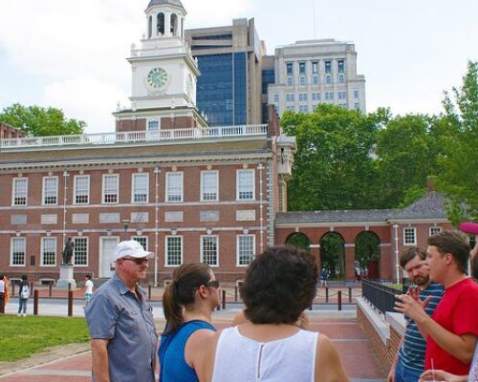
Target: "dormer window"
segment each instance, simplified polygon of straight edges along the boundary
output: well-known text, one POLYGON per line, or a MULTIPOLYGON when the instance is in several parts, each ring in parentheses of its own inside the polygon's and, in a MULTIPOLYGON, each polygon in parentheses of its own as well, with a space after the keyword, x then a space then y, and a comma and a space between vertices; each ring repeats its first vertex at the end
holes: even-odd
POLYGON ((162 35, 164 35, 165 29, 165 18, 164 13, 158 13, 157 18, 157 34, 162 35))

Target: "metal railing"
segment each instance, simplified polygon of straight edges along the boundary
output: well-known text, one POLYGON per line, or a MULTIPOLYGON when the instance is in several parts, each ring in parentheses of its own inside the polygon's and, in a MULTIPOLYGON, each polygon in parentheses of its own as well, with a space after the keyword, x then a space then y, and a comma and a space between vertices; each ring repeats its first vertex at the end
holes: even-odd
POLYGON ((172 129, 156 131, 144 131, 118 132, 94 134, 74 135, 38 137, 17 138, 5 139, 0 142, 1 149, 18 148, 69 146, 96 145, 109 145, 131 143, 149 143, 165 141, 190 140, 213 138, 260 136, 266 135, 268 131, 268 124, 259 124, 255 125, 244 125, 200 128, 172 129))
POLYGON ((362 279, 362 296, 368 300, 374 307, 384 314, 388 311, 394 312, 395 296, 403 293, 403 290, 397 289, 382 283, 364 279, 362 279))

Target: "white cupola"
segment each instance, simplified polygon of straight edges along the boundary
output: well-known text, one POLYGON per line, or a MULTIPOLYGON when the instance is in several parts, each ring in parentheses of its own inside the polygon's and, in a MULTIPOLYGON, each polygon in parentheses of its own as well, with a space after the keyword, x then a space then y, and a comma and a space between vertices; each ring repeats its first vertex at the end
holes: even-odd
POLYGON ((146 10, 147 22, 146 39, 151 39, 175 37, 179 37, 180 39, 184 39, 184 21, 187 13, 180 0, 151 0, 146 10))

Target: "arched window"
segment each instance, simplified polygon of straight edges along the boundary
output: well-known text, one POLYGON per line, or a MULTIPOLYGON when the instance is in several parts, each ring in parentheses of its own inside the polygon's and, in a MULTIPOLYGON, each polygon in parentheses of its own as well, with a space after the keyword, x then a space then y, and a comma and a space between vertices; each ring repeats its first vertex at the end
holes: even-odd
POLYGON ((157 18, 157 33, 161 35, 164 35, 165 29, 165 18, 164 13, 158 13, 157 18))
POLYGON ((150 16, 148 20, 148 38, 151 38, 152 36, 152 16, 150 16))
POLYGON ((176 36, 177 34, 178 24, 177 26, 178 20, 177 15, 175 14, 171 14, 170 23, 170 29, 171 35, 176 36))

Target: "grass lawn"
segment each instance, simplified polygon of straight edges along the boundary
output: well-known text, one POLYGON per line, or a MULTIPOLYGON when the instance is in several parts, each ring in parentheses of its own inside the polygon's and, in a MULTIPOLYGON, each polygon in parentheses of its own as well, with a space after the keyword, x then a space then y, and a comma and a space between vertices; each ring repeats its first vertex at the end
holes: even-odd
POLYGON ((40 352, 49 347, 65 344, 85 342, 89 342, 89 335, 85 319, 83 318, 72 318, 52 317, 34 316, 20 317, 8 315, 4 315, 0 317, 0 361, 13 361, 28 357, 33 353, 40 352))

